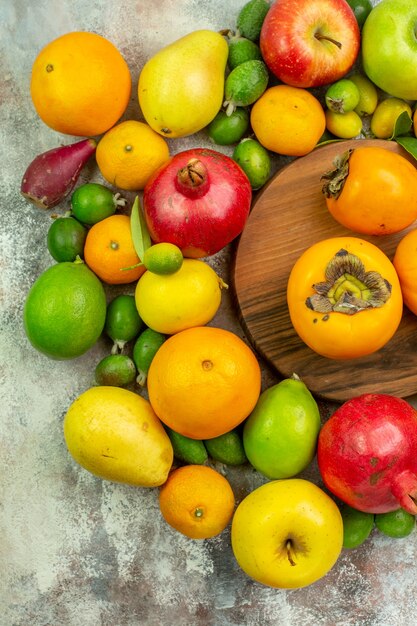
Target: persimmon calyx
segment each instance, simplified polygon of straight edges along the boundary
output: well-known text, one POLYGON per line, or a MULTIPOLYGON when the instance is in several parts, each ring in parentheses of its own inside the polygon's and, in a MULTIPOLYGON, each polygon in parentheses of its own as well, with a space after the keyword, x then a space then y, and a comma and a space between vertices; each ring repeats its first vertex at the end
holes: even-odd
POLYGON ((321 180, 326 180, 321 190, 326 198, 331 197, 337 199, 341 192, 342 192, 345 181, 349 173, 349 159, 354 149, 350 149, 340 155, 336 156, 333 162, 334 168, 325 173, 321 176, 321 180))
POLYGON ((366 271, 363 263, 360 258, 344 249, 340 249, 327 264, 325 271, 326 280, 313 285, 315 293, 306 299, 306 306, 316 312, 323 313, 337 312, 352 315, 364 310, 383 306, 391 296, 392 287, 390 283, 376 271, 366 271))

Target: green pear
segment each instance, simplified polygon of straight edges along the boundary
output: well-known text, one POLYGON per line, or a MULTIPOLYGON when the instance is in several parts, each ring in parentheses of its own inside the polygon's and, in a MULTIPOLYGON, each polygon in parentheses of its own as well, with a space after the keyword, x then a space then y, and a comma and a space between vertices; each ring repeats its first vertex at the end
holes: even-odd
POLYGON ((264 391, 260 396, 255 408, 245 422, 243 433, 243 444, 248 459, 254 468, 271 479, 281 479, 294 477, 306 468, 312 460, 316 452, 317 440, 320 428, 320 415, 317 403, 306 386, 297 376, 284 380, 264 391))
POLYGON ((194 134, 209 124, 221 108, 223 100, 226 64, 228 55, 228 45, 225 38, 219 33, 209 30, 197 30, 164 47, 146 62, 139 76, 138 93, 139 104, 146 121, 155 131, 167 138, 175 138, 194 134))

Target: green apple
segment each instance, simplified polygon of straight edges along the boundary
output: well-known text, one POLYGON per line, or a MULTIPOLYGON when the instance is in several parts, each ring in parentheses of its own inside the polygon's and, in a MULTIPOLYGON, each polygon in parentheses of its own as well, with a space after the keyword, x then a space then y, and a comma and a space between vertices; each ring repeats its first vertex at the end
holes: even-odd
POLYGON ((291 478, 298 474, 309 465, 315 454, 319 430, 321 425, 319 409, 312 395, 304 383, 298 377, 293 376, 269 388, 262 393, 254 409, 245 422, 243 433, 243 442, 247 458, 254 468, 269 478, 274 479, 291 478))
POLYGON ((381 89, 391 95, 408 100, 417 100, 417 3, 413 0, 383 0, 374 7, 368 16, 362 30, 362 58, 364 71, 371 80, 381 89))
POLYGON ((238 506, 232 519, 231 536, 232 550, 239 565, 246 574, 255 580, 270 587, 290 589, 306 587, 326 575, 336 562, 341 552, 343 543, 343 523, 341 514, 335 502, 320 488, 312 482, 302 479, 293 478, 285 480, 271 481, 257 488, 244 498, 238 506))

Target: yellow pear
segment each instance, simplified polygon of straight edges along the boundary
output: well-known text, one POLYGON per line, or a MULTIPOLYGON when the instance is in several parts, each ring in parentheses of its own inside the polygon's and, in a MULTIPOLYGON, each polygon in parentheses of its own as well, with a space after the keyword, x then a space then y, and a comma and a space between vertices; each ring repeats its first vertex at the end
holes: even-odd
POLYGON ((225 71, 228 54, 228 46, 224 37, 219 33, 209 30, 198 30, 179 39, 163 48, 147 61, 140 74, 138 88, 138 99, 145 120, 158 133, 168 138, 183 137, 197 132, 210 123, 222 106, 224 91, 225 71))

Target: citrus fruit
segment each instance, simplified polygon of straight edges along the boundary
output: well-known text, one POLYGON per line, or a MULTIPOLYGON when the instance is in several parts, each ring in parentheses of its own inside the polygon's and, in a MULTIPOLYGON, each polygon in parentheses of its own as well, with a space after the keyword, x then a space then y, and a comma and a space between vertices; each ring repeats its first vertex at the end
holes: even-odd
POLYGON ((95 380, 98 385, 105 385, 121 387, 131 384, 135 381, 136 375, 136 368, 134 362, 129 356, 120 354, 112 354, 103 358, 97 365, 95 369, 95 380))
POLYGON ((134 296, 125 294, 117 295, 108 305, 107 308, 105 325, 104 329, 107 335, 114 341, 115 347, 115 352, 118 349, 122 350, 126 342, 130 341, 136 337, 142 328, 143 323, 137 311, 134 296))
POLYGON ((150 365, 157 351, 166 339, 165 335, 147 327, 139 336, 136 341, 133 348, 133 359, 138 371, 137 381, 139 385, 145 385, 150 365))
POLYGON ((189 464, 196 464, 200 465, 206 462, 208 458, 207 450, 204 444, 201 440, 192 439, 174 431, 167 427, 165 427, 174 451, 174 457, 183 462, 189 464))
POLYGON ((204 441, 205 446, 208 453, 212 459, 227 465, 237 466, 246 463, 247 459, 243 445, 243 442, 240 434, 236 428, 219 436, 204 441))
POLYGON ((231 520, 235 504, 235 500, 232 488, 226 478, 212 468, 202 465, 186 465, 171 472, 165 484, 160 488, 159 503, 162 516, 169 525, 179 532, 193 539, 205 539, 213 537, 221 533, 227 526, 231 520))
POLYGON ((356 113, 362 117, 366 115, 370 115, 374 112, 378 102, 378 92, 376 86, 363 74, 356 73, 349 76, 349 80, 357 86, 360 96, 358 105, 354 109, 356 113))
POLYGON ((238 144, 234 150, 232 157, 241 167, 248 177, 251 184, 252 189, 256 190, 259 189, 266 183, 270 176, 271 166, 271 160, 268 151, 256 140, 249 138, 245 138, 238 144))
POLYGON ((360 93, 358 88, 354 82, 347 79, 340 79, 340 80, 332 84, 327 90, 325 94, 325 100, 326 104, 329 109, 338 113, 345 113, 354 110, 359 103, 360 97, 360 93))
POLYGON ((130 220, 127 215, 115 214, 94 224, 89 231, 85 242, 84 255, 86 263, 100 279, 109 284, 127 284, 137 280, 146 269, 141 265, 133 244, 130 225, 130 220))
POLYGON ((405 101, 399 98, 389 97, 379 102, 371 118, 371 130, 375 137, 382 139, 388 139, 393 136, 396 122, 399 116, 404 112, 408 113, 411 119, 412 114, 412 110, 409 104, 405 101))
POLYGON ((307 90, 286 85, 277 85, 267 89, 254 104, 251 111, 251 125, 258 141, 267 149, 283 155, 294 156, 302 156, 313 150, 325 129, 325 114, 320 102, 307 90))
POLYGON ((375 525, 379 531, 388 536, 394 538, 402 538, 408 536, 415 529, 415 516, 401 508, 396 510, 385 513, 375 514, 375 525))
POLYGON ((40 275, 30 289, 25 302, 23 315, 25 331, 29 340, 36 349, 50 357, 57 359, 70 359, 82 355, 94 345, 100 336, 104 326, 106 311, 106 297, 102 284, 91 270, 82 262, 61 262, 50 267, 40 275))
POLYGON ((82 393, 70 406, 65 416, 63 425, 65 441, 69 452, 76 462, 88 471, 100 478, 142 487, 155 487, 165 483, 173 461, 173 449, 165 430, 146 399, 129 390, 111 386, 95 386, 82 393))
POLYGON ((114 214, 118 206, 124 206, 125 200, 119 198, 119 193, 113 194, 106 186, 96 183, 87 183, 78 187, 71 196, 71 205, 72 213, 82 224, 92 225, 114 214))
POLYGON ((225 81, 225 99, 224 106, 226 106, 226 112, 229 116, 238 106, 247 106, 255 102, 265 90, 267 86, 269 78, 269 74, 265 63, 261 60, 250 60, 239 65, 230 72, 225 81))
POLYGON ((232 70, 239 65, 250 60, 263 60, 259 46, 254 42, 247 38, 237 35, 229 38, 228 43, 229 50, 228 51, 228 61, 227 61, 229 69, 232 70))
POLYGON ((148 392, 150 401, 156 413, 165 424, 177 432, 191 438, 203 440, 219 436, 233 429, 249 415, 257 402, 260 392, 260 367, 254 353, 236 334, 221 328, 202 326, 185 330, 170 337, 164 342, 155 355, 150 366, 148 376, 148 392))
POLYGON ((255 41, 259 39, 263 22, 271 4, 265 0, 249 0, 241 9, 237 17, 237 27, 241 35, 253 41, 255 41))
POLYGON ((202 260, 192 259, 184 259, 181 268, 175 273, 167 275, 160 275, 147 271, 140 277, 135 290, 136 305, 140 316, 147 326, 158 332, 170 335, 190 327, 204 325, 213 319, 221 303, 221 289, 224 284, 211 267, 202 260))
POLYGON ((368 538, 374 526, 374 515, 370 513, 357 510, 346 504, 340 507, 343 523, 343 547, 351 549, 359 546, 368 538))
POLYGON ((87 234, 87 229, 75 219, 70 217, 62 217, 54 220, 48 230, 47 237, 47 247, 52 257, 58 262, 74 262, 78 255, 81 259, 84 254, 84 247, 87 234))
POLYGON ((104 133, 116 123, 124 112, 129 102, 131 91, 131 78, 128 66, 118 49, 106 38, 91 32, 71 32, 61 36, 47 44, 39 53, 33 64, 30 89, 34 106, 42 121, 56 131, 70 135, 90 137, 104 133))
POLYGON ((247 130, 249 125, 249 113, 245 108, 239 107, 228 116, 225 111, 221 110, 206 129, 210 138, 215 144, 222 145, 228 145, 236 143, 240 140, 247 130))
POLYGON ((396 248, 393 260, 393 264, 396 270, 400 283, 404 304, 417 316, 417 257, 415 252, 417 249, 417 228, 412 228, 400 240, 396 248))
POLYGON ((143 263, 146 269, 153 273, 162 275, 171 274, 177 271, 181 268, 183 261, 183 255, 181 249, 173 243, 163 242, 152 245, 148 248, 146 250, 143 256, 143 263))
POLYGON ((359 27, 361 29, 373 7, 372 3, 368 0, 347 0, 349 5, 353 11, 359 27))
POLYGON ((96 154, 97 165, 104 179, 117 188, 125 190, 142 190, 150 177, 157 169, 169 159, 169 149, 166 140, 147 124, 143 122, 132 120, 127 120, 116 125, 103 136, 97 145, 96 154))
POLYGON ((353 138, 359 135, 362 129, 362 119, 354 110, 344 113, 337 113, 328 109, 325 114, 326 123, 326 127, 328 131, 338 138, 347 139, 353 138))

